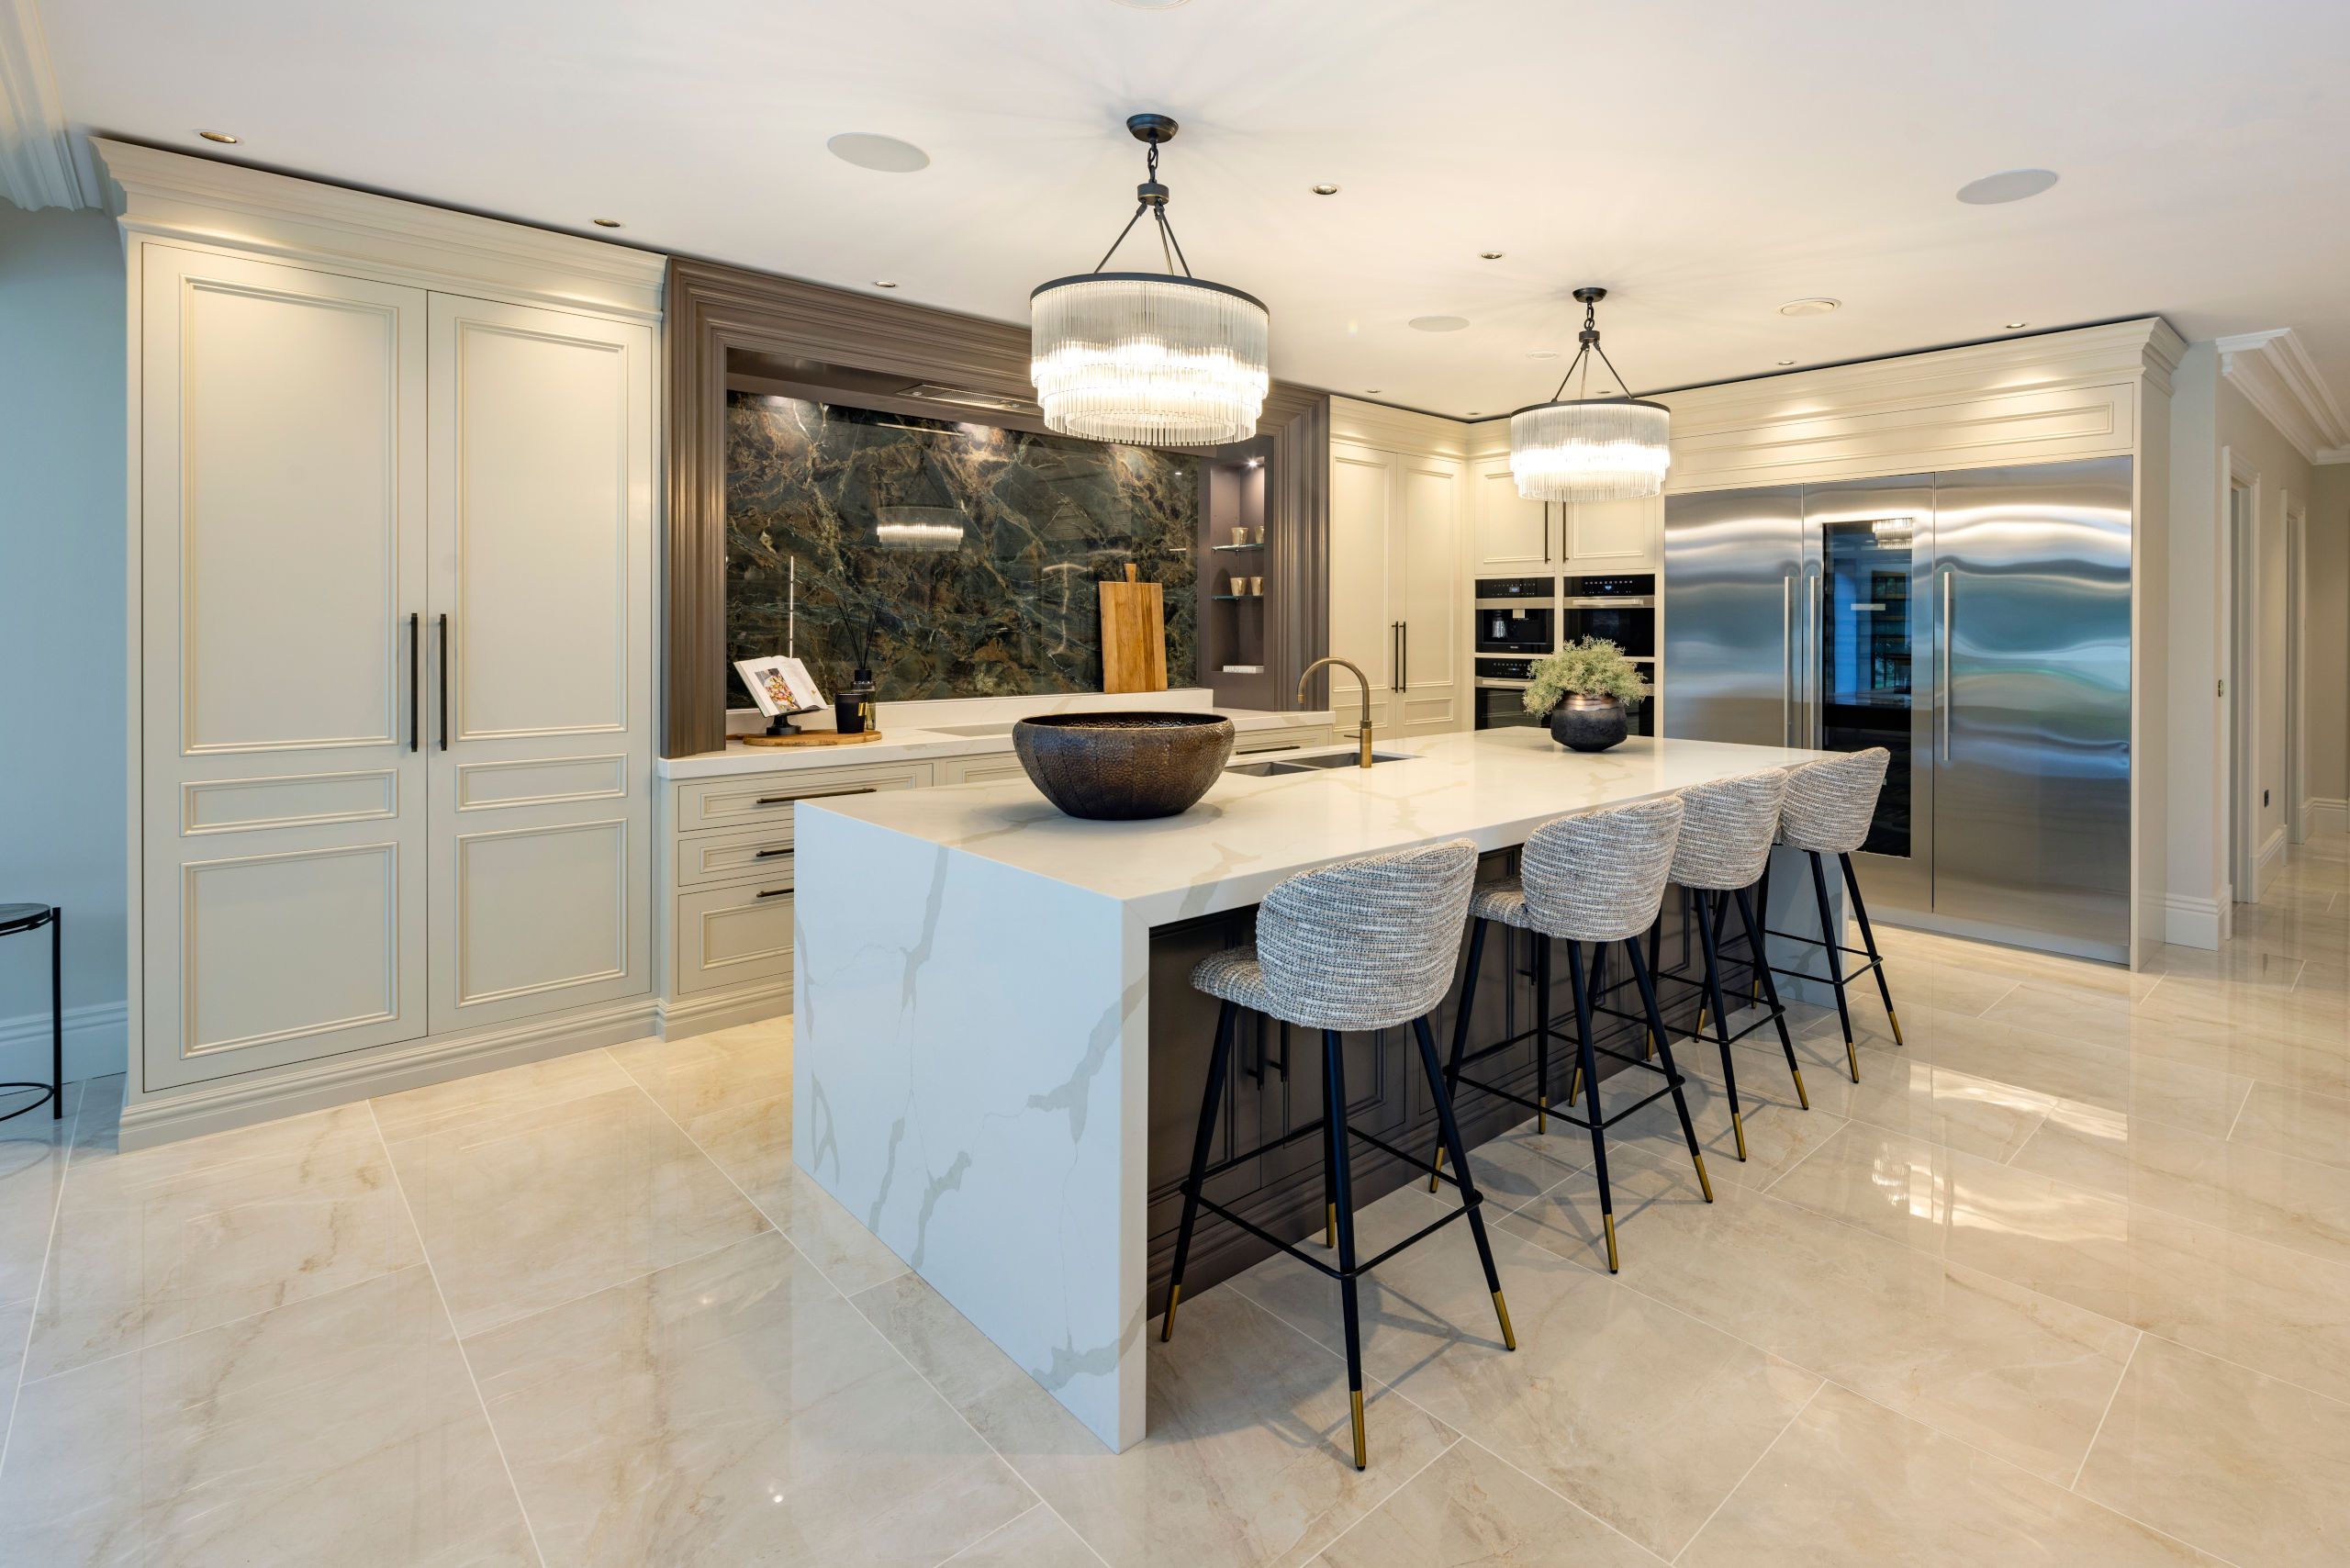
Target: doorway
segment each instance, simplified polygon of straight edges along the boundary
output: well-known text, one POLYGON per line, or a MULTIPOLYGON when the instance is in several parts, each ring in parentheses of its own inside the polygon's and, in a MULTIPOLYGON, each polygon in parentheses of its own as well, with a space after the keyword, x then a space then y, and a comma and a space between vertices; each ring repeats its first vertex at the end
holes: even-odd
POLYGON ((2227 494, 2225 553, 2227 623, 2223 681, 2227 767, 2225 808, 2227 879, 2232 902, 2257 902, 2257 766, 2255 755, 2259 709, 2257 643, 2258 614, 2257 478, 2231 474, 2227 494))

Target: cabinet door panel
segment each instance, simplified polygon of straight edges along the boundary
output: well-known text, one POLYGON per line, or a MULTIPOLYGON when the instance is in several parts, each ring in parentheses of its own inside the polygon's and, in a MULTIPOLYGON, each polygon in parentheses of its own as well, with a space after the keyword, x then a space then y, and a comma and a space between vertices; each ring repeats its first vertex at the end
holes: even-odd
POLYGON ((1660 560, 1662 536, 1662 497, 1574 503, 1564 507, 1566 552, 1573 565, 1605 571, 1615 566, 1660 560))
POLYGON ((426 609, 425 426, 427 297, 421 291, 141 241, 133 252, 140 277, 143 997, 140 1084, 147 1092, 415 1037, 425 1032, 425 769, 411 749, 410 618, 426 609))
POLYGON ((651 986, 651 340, 643 326, 435 294, 431 300, 431 566, 436 690, 446 690, 448 708, 434 724, 431 1019, 436 1033, 639 993, 651 986))
MULTIPOLYGON (((1331 655, 1357 664, 1370 681, 1373 723, 1387 722, 1395 675, 1395 615, 1390 607, 1388 558, 1393 510, 1393 491, 1396 460, 1391 454, 1334 444, 1331 458, 1331 500, 1328 596, 1331 655)), ((1329 669, 1331 703, 1339 728, 1350 731, 1360 711, 1360 689, 1353 677, 1343 669, 1329 669)))
POLYGON ((1474 554, 1478 572, 1489 576, 1537 575, 1555 567, 1550 537, 1551 521, 1548 503, 1523 498, 1505 459, 1478 466, 1473 482, 1474 554))
POLYGON ((1390 553, 1390 594, 1405 631, 1402 643, 1407 695, 1393 717, 1398 729, 1410 734, 1444 733, 1460 727, 1455 700, 1459 685, 1460 635, 1459 532, 1460 469, 1443 459, 1404 458, 1397 481, 1397 504, 1390 553))

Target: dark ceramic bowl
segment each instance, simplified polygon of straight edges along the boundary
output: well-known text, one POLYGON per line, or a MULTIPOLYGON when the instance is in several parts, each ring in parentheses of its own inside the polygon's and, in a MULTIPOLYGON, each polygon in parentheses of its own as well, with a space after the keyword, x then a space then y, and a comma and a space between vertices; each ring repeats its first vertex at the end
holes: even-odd
POLYGON ((1101 820, 1133 820, 1178 815, 1197 802, 1224 767, 1234 746, 1235 725, 1219 714, 1180 711, 1111 711, 1049 715, 1020 720, 1013 728, 1015 751, 1029 778, 1056 807, 1071 816, 1101 820))

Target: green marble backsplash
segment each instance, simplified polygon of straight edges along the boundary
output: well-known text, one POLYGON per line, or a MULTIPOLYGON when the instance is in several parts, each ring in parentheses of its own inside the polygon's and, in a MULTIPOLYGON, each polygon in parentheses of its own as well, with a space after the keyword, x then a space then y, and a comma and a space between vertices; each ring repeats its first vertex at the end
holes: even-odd
POLYGON ((858 665, 873 669, 881 700, 919 700, 1100 690, 1099 579, 1122 577, 1128 563, 1165 587, 1169 686, 1193 684, 1195 659, 1194 543, 1199 503, 1197 461, 1181 454, 736 391, 729 395, 726 462, 728 705, 750 706, 730 661, 786 651, 789 566, 797 561, 797 651, 828 693, 840 689, 858 665))

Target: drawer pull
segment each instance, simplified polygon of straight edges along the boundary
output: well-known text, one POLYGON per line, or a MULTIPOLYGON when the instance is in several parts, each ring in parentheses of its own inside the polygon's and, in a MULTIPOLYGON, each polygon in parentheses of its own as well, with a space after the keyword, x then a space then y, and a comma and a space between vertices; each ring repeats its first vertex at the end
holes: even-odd
POLYGON ((854 788, 799 794, 758 798, 755 803, 762 807, 778 804, 789 804, 800 801, 857 795, 875 792, 875 787, 854 788))
POLYGON ((787 888, 761 890, 755 895, 758 900, 765 900, 778 897, 788 896, 792 890, 787 888))
POLYGON ((789 857, 794 854, 793 847, 783 847, 765 848, 755 851, 755 859, 765 859, 782 857, 789 857))

